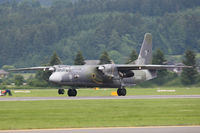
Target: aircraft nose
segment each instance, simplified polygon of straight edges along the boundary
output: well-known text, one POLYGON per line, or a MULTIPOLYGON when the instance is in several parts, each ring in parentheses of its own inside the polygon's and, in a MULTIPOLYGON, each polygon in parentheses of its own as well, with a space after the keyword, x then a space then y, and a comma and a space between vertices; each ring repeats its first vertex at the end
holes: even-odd
POLYGON ((60 83, 62 79, 62 75, 58 73, 54 72, 56 73, 54 73, 49 77, 49 81, 53 82, 60 83))

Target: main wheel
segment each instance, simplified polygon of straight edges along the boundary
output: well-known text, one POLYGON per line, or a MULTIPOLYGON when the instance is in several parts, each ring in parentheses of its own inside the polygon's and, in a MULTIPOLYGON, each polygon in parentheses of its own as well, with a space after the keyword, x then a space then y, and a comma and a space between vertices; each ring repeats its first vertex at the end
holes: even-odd
POLYGON ((122 96, 122 89, 120 87, 117 91, 118 96, 122 96))
POLYGON ((58 89, 58 93, 59 95, 63 95, 65 92, 65 90, 63 89, 58 89))
POLYGON ((118 88, 117 92, 118 96, 125 96, 126 94, 127 93, 125 88, 118 88))
POLYGON ((76 89, 68 89, 68 96, 72 97, 73 95, 74 97, 78 94, 77 93, 76 89))
POLYGON ((122 94, 121 92, 122 96, 123 96, 127 95, 125 94, 127 93, 125 88, 123 88, 122 90, 122 94))

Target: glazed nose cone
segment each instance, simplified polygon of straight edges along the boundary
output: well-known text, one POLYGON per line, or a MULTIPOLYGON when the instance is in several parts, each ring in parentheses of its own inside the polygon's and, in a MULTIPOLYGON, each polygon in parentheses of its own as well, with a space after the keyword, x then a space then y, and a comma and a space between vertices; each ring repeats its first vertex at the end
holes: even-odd
POLYGON ((62 74, 56 72, 54 73, 49 77, 49 81, 57 83, 60 83, 62 79, 62 74))

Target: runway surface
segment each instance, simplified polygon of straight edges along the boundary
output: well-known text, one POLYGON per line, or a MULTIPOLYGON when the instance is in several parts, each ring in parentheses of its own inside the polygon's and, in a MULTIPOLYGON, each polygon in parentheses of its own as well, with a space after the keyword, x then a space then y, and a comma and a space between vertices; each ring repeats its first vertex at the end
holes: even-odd
POLYGON ((100 96, 92 97, 94 96, 88 97, 78 97, 80 96, 74 97, 66 97, 68 96, 64 97, 62 96, 58 97, 60 96, 54 97, 0 97, 0 101, 31 101, 48 100, 97 100, 114 99, 162 99, 179 98, 200 98, 200 95, 137 95, 133 96, 121 96, 123 97, 115 96, 100 96))
POLYGON ((200 133, 200 126, 183 127, 179 127, 173 126, 175 127, 125 127, 107 128, 92 128, 74 129, 47 129, 25 130, 16 130, 0 131, 0 133, 200 133))

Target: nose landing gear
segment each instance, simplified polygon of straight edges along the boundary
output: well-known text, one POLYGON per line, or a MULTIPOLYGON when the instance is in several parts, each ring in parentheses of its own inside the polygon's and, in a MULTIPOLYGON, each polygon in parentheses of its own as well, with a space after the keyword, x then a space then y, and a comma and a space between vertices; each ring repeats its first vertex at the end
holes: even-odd
POLYGON ((58 93, 59 95, 63 95, 65 92, 65 90, 63 89, 58 89, 58 93))

